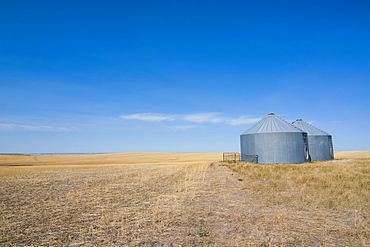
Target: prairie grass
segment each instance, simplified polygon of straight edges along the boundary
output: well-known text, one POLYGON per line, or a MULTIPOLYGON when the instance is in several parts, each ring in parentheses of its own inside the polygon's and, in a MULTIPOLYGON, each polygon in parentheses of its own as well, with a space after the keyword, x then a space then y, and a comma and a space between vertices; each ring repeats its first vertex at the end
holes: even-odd
POLYGON ((32 157, 0 156, 0 246, 366 246, 370 246, 369 207, 369 157, 362 152, 359 159, 351 152, 348 158, 343 151, 339 160, 293 165, 264 165, 240 163, 211 163, 221 159, 222 154, 120 154, 37 156, 37 161, 32 157))
POLYGON ((244 175, 244 188, 257 192, 262 197, 270 204, 277 204, 296 203, 293 205, 307 204, 316 207, 339 210, 344 210, 352 208, 358 211, 368 210, 370 201, 370 159, 357 159, 343 162, 333 161, 319 162, 304 164, 274 165, 266 165, 247 163, 238 163, 227 165, 232 170, 244 175))
MULTIPOLYGON (((243 176, 243 183, 241 188, 252 192, 254 198, 264 203, 266 207, 289 208, 290 212, 310 212, 311 217, 334 213, 338 215, 337 221, 343 222, 350 221, 351 227, 351 232, 342 231, 343 239, 347 234, 354 236, 361 241, 355 244, 349 240, 348 245, 356 245, 368 246, 370 243, 370 152, 366 151, 364 152, 340 152, 338 156, 343 158, 339 160, 316 162, 301 164, 259 164, 239 162, 235 163, 225 163, 224 165, 243 176), (357 154, 360 158, 355 158, 357 154), (340 215, 349 217, 340 217, 340 215)), ((288 212, 277 217, 279 221, 292 215, 288 212)), ((340 232, 344 229, 337 225, 334 231, 340 232)))

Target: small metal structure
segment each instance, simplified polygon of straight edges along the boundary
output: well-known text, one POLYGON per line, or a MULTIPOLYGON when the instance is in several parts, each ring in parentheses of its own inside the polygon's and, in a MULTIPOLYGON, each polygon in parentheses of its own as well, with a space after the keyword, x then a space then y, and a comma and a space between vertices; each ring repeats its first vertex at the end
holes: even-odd
POLYGON ((247 161, 245 162, 258 163, 258 155, 248 155, 242 154, 241 157, 242 155, 242 160, 247 161))
POLYGON ((302 121, 302 119, 298 119, 292 123, 292 124, 308 134, 308 142, 310 155, 312 160, 318 161, 327 160, 333 160, 334 158, 333 145, 332 140, 332 136, 329 134, 306 122, 302 121))
POLYGON ((270 113, 242 134, 240 135, 241 155, 242 161, 247 161, 266 164, 306 163, 310 161, 307 133, 296 127, 272 113, 270 113))
POLYGON ((241 160, 241 156, 239 152, 225 152, 227 153, 223 153, 223 161, 232 161, 234 162, 239 161, 241 160))

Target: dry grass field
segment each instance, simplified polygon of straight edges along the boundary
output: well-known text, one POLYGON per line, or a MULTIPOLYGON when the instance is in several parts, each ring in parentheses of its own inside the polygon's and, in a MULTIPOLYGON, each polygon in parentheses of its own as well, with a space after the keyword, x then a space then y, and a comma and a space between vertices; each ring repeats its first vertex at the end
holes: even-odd
POLYGON ((292 165, 268 165, 220 162, 223 154, 179 153, 149 153, 70 155, 0 155, 0 246, 370 246, 370 151, 340 152, 335 153, 336 160, 292 165))

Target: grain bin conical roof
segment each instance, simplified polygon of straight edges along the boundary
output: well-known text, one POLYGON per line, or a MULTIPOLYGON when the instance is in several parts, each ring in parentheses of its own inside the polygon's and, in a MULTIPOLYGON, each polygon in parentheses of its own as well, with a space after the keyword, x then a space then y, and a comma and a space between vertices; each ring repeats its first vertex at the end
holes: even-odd
POLYGON ((303 132, 301 129, 294 126, 277 116, 273 113, 269 113, 269 114, 243 133, 242 135, 249 134, 261 133, 282 132, 303 132))
POLYGON ((302 121, 302 119, 298 119, 292 123, 293 125, 297 127, 303 131, 308 133, 308 135, 324 135, 329 136, 329 134, 317 128, 306 122, 302 121))

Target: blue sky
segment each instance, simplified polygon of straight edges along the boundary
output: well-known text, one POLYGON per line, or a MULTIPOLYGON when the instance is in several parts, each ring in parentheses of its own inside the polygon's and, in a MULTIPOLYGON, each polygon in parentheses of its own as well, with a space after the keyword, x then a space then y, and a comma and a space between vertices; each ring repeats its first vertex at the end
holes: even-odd
POLYGON ((370 1, 201 1, 146 1, 142 0, 102 1, 48 1, 0 0, 0 153, 129 152, 216 152, 239 151, 239 135, 271 111, 289 122, 300 118, 333 135, 334 149, 338 151, 370 149, 370 96, 370 1))

